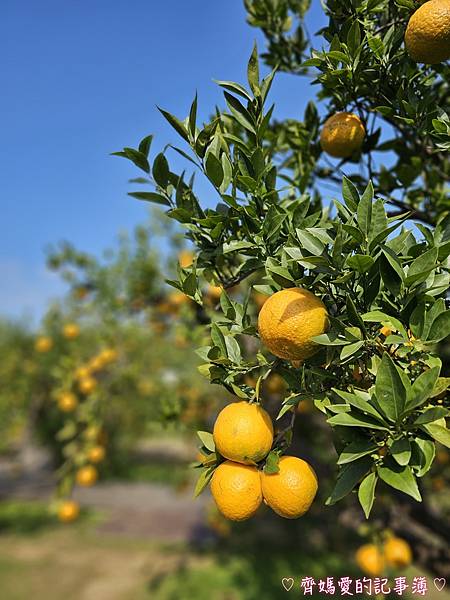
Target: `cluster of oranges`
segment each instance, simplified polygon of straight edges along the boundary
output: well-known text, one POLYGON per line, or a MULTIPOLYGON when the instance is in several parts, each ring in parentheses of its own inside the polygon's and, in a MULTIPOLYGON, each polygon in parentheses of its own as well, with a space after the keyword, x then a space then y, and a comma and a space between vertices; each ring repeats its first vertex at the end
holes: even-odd
MULTIPOLYGON (((102 433, 97 426, 91 426, 86 429, 84 433, 87 440, 87 445, 85 453, 86 464, 77 469, 75 476, 75 480, 78 485, 82 487, 90 487, 94 485, 98 479, 99 475, 96 465, 104 461, 106 454, 105 444, 100 441, 102 433)), ((75 500, 69 499, 65 499, 59 502, 57 513, 59 521, 66 523, 71 522, 78 518, 80 511, 80 506, 75 500)))
POLYGON ((271 474, 258 470, 258 464, 266 458, 272 447, 274 439, 273 425, 268 413, 259 404, 242 401, 227 405, 219 414, 214 425, 213 438, 217 452, 226 459, 215 470, 211 480, 211 491, 219 511, 229 519, 237 521, 244 520, 254 515, 263 501, 281 516, 288 518, 296 518, 306 513, 311 505, 318 489, 317 478, 311 466, 305 461, 293 456, 283 456, 279 459, 278 472, 271 474))
MULTIPOLYGON (((97 388, 97 381, 94 375, 104 369, 110 364, 117 360, 118 352, 113 348, 105 348, 93 357, 84 365, 79 366, 74 373, 74 378, 79 392, 86 396, 92 393, 97 388)), ((67 413, 73 412, 77 407, 79 403, 77 395, 72 390, 64 390, 58 393, 57 398, 58 406, 61 411, 67 413)))
MULTIPOLYGON (((39 353, 46 353, 50 351, 53 347, 54 343, 53 339, 47 335, 41 335, 36 338, 35 343, 35 350, 39 353)), ((78 337, 80 333, 80 328, 77 323, 69 322, 64 325, 62 329, 62 336, 68 340, 72 340, 78 337)))
MULTIPOLYGON (((296 456, 279 456, 277 473, 267 468, 259 470, 271 450, 276 451, 273 426, 270 416, 259 404, 242 401, 229 404, 220 412, 215 422, 213 436, 216 452, 226 460, 217 466, 211 478, 211 492, 218 508, 223 515, 232 520, 244 520, 254 515, 263 501, 279 515, 286 518, 298 518, 309 510, 318 489, 317 477, 312 467, 305 461, 296 456)), ((279 291, 262 302, 258 320, 259 334, 264 344, 275 356, 299 363, 316 353, 319 347, 311 338, 325 332, 328 326, 328 316, 324 303, 311 292, 302 288, 292 288, 279 291)), ((267 382, 267 392, 278 393, 285 387, 281 377, 274 375, 267 382)))
MULTIPOLYGON (((436 64, 446 61, 450 58, 450 0, 430 0, 421 5, 413 14, 408 23, 405 34, 405 46, 411 58, 417 63, 436 64)), ((330 116, 324 123, 320 137, 320 143, 323 151, 333 157, 340 158, 348 158, 359 151, 363 144, 366 133, 365 127, 360 117, 354 113, 344 112, 339 112, 330 116)))
POLYGON ((401 538, 395 537, 390 537, 382 545, 370 544, 365 544, 358 549, 355 556, 356 562, 363 572, 370 576, 375 577, 380 576, 383 572, 385 568, 396 569, 403 569, 409 566, 412 561, 412 552, 408 543, 401 538))

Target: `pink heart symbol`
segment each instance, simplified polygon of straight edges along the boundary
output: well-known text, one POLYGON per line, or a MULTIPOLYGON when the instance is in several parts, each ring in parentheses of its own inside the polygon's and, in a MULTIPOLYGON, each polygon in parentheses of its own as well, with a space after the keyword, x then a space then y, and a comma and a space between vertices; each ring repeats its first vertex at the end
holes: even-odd
POLYGON ((446 583, 446 579, 444 578, 435 578, 434 580, 434 584, 437 590, 440 591, 445 587, 446 583))
MULTIPOLYGON (((290 591, 292 588, 294 584, 294 579, 292 578, 283 578, 282 580, 282 584, 284 588, 286 591, 290 591)), ((444 579, 444 583, 445 585, 445 581, 444 579)))

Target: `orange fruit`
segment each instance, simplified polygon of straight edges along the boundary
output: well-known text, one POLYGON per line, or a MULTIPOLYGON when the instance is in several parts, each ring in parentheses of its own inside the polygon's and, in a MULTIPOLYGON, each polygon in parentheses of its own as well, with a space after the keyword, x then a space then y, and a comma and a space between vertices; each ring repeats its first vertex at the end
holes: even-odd
POLYGON ((245 464, 253 464, 262 460, 270 451, 273 441, 273 426, 269 414, 258 404, 241 401, 228 404, 219 414, 214 425, 213 436, 216 449, 220 454, 229 460, 245 464))
POLYGON ((258 322, 258 329, 263 344, 276 356, 293 361, 303 361, 316 353, 321 347, 310 339, 325 332, 328 327, 328 317, 326 308, 321 299, 306 289, 300 288, 288 288, 274 294, 268 299, 259 313, 258 322))
POLYGON ((340 158, 348 158, 361 148, 366 134, 365 128, 361 120, 356 114, 344 112, 338 112, 328 118, 325 122, 322 129, 320 137, 320 143, 323 151, 333 157, 340 158))
POLYGON ((358 549, 355 556, 356 563, 364 573, 373 577, 376 577, 381 575, 384 568, 384 560, 383 555, 379 548, 374 544, 365 544, 358 549))
POLYGON ((76 476, 76 480, 79 485, 85 487, 89 487, 95 484, 98 478, 98 473, 95 467, 91 465, 87 465, 82 467, 77 471, 76 476))
POLYGON ((256 467, 241 464, 230 461, 225 461, 216 468, 212 477, 211 484, 211 492, 218 509, 226 518, 236 521, 241 521, 249 518, 254 515, 262 502, 261 485, 260 476, 256 467))
POLYGON ((262 491, 265 502, 279 515, 283 517, 292 519, 297 518, 305 514, 309 509, 314 499, 317 492, 318 486, 317 476, 311 466, 305 461, 299 458, 292 456, 282 456, 279 461, 279 472, 275 474, 267 474, 262 471, 261 475, 262 491))
POLYGON ((76 379, 84 379, 89 377, 91 373, 89 367, 85 366, 80 366, 75 370, 75 374, 74 374, 76 379))
POLYGON ((412 552, 410 546, 404 539, 393 537, 384 543, 384 557, 387 564, 395 568, 400 569, 404 568, 410 565, 412 561, 412 552))
POLYGON ((69 413, 75 410, 78 404, 78 400, 76 396, 71 392, 64 392, 58 396, 58 406, 61 411, 69 413))
POLYGON ((450 0, 430 0, 421 5, 413 14, 408 23, 405 35, 405 45, 410 56, 415 62, 429 64, 436 64, 450 59, 450 0))
POLYGON ((57 514, 60 521, 65 523, 72 522, 78 518, 80 512, 80 508, 77 502, 70 500, 66 500, 59 505, 57 514))
POLYGON ((179 263, 182 268, 187 268, 191 266, 193 261, 194 257, 193 253, 187 249, 183 250, 179 253, 178 258, 179 263))
POLYGON ((36 339, 35 344, 35 350, 40 353, 45 353, 49 351, 52 347, 53 346, 53 342, 51 338, 47 336, 41 336, 36 339))
POLYGON ((97 464, 103 461, 105 457, 106 453, 105 448, 102 446, 94 446, 88 451, 87 456, 88 460, 93 463, 97 464))
POLYGON ((82 393, 87 395, 93 392, 97 385, 97 381, 92 377, 89 376, 79 380, 78 384, 79 388, 82 393))
POLYGON ((75 323, 69 323, 63 326, 63 336, 67 339, 74 339, 79 336, 80 330, 79 326, 75 323))

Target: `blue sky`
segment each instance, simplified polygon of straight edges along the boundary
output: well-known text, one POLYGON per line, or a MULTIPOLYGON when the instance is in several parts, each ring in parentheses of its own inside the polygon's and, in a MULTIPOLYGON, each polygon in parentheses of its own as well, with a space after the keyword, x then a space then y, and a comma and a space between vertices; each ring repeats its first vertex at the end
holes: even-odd
MULTIPOLYGON (((206 119, 216 103, 221 103, 221 93, 212 79, 245 80, 246 63, 255 39, 263 46, 259 31, 246 25, 242 0, 210 2, 171 0, 161 3, 147 0, 78 2, 74 0, 43 0, 25 3, 14 0, 3 0, 0 29, 2 88, 0 111, 2 191, 0 198, 3 225, 0 238, 0 279, 3 283, 0 298, 0 314, 40 316, 48 300, 63 290, 57 278, 44 269, 44 247, 66 238, 81 249, 98 254, 113 244, 118 231, 129 230, 147 217, 147 205, 127 197, 128 179, 137 175, 136 170, 124 160, 108 155, 126 145, 135 145, 144 134, 155 133, 155 149, 161 149, 167 142, 178 142, 177 136, 156 110, 156 104, 183 118, 197 89, 199 96, 199 115, 206 119)), ((315 94, 305 79, 280 74, 273 85, 272 99, 277 103, 275 117, 301 118, 306 101, 315 94)), ((315 2, 309 18, 310 31, 315 32, 324 21, 319 2, 315 2)))

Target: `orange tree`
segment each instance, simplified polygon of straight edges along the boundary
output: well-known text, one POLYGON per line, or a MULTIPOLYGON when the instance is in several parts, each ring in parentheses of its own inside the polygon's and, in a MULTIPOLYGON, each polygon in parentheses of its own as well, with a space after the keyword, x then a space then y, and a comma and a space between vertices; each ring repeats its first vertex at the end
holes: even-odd
MULTIPOLYGON (((450 57, 450 25, 448 3, 432 0, 423 4, 409 0, 328 0, 324 5, 329 24, 320 31, 323 49, 315 50, 303 24, 310 2, 303 0, 245 0, 250 24, 261 28, 269 43, 263 58, 274 70, 261 79, 256 46, 248 62, 248 86, 221 80, 226 106, 206 123, 198 123, 196 97, 183 121, 165 110, 160 111, 184 142, 183 148, 173 148, 209 180, 219 200, 215 208, 206 208, 195 193, 193 179, 171 170, 167 148, 149 161, 151 136, 144 138, 137 148, 126 147, 115 154, 134 162, 154 191, 131 192, 134 197, 167 207, 167 216, 181 223, 197 251, 191 267, 178 267, 178 278, 169 282, 201 306, 204 281, 223 287, 220 299, 210 320, 210 343, 198 349, 202 374, 246 403, 260 403, 265 382, 275 374, 283 379, 287 388, 276 418, 279 428, 269 452, 254 462, 265 474, 283 476, 280 459, 292 442, 297 407, 311 400, 324 415, 336 447, 335 482, 326 504, 335 504, 354 491, 368 519, 377 496, 389 488, 396 506, 402 506, 417 526, 405 527, 411 542, 422 547, 420 561, 435 573, 448 575, 449 556, 445 541, 448 531, 427 500, 411 507, 408 498, 422 502, 423 479, 434 462, 436 443, 450 448, 446 392, 450 380, 444 373, 440 352, 450 331, 450 316, 445 299, 449 278, 450 225, 448 194, 450 133, 448 80, 450 69, 444 61, 450 57), (276 69, 300 75, 312 75, 319 88, 317 103, 309 102, 303 120, 274 121, 266 104, 276 69), (248 283, 259 293, 269 297, 257 322, 248 283), (340 186, 339 198, 330 199, 324 190, 327 183, 340 186), (424 529, 433 536, 431 544, 423 540, 424 529), (301 296, 298 300, 288 298, 289 293, 301 296), (311 317, 315 306, 322 314, 311 317)), ((202 489, 218 473, 224 478, 224 454, 218 451, 216 435, 200 432, 204 456, 198 489, 202 489)), ((246 485, 255 503, 261 502, 261 490, 254 488, 254 468, 242 454, 230 462, 247 465, 239 470, 229 468, 225 486, 246 485)), ((388 525, 402 530, 398 512, 384 510, 388 525)), ((243 506, 232 497, 227 506, 243 506)))
MULTIPOLYGON (((195 370, 197 360, 193 352, 186 353, 186 349, 200 343, 204 335, 192 302, 183 294, 165 285, 160 274, 160 256, 148 240, 156 234, 156 225, 136 227, 134 238, 122 237, 116 249, 106 252, 102 259, 78 250, 67 242, 49 250, 47 261, 50 268, 58 272, 70 286, 67 294, 51 305, 43 318, 37 336, 20 326, 0 322, 0 347, 4 358, 0 369, 3 384, 0 396, 2 442, 0 452, 27 447, 36 437, 51 449, 58 476, 58 498, 69 499, 74 485, 92 485, 100 474, 125 475, 131 464, 130 451, 135 447, 137 439, 156 434, 164 428, 184 433, 206 426, 211 403, 206 404, 205 384, 195 370)), ((172 243, 165 259, 168 270, 179 260, 190 265, 190 255, 176 235, 170 232, 172 243)), ((79 514, 72 503, 57 503, 61 520, 73 520, 79 514)))

